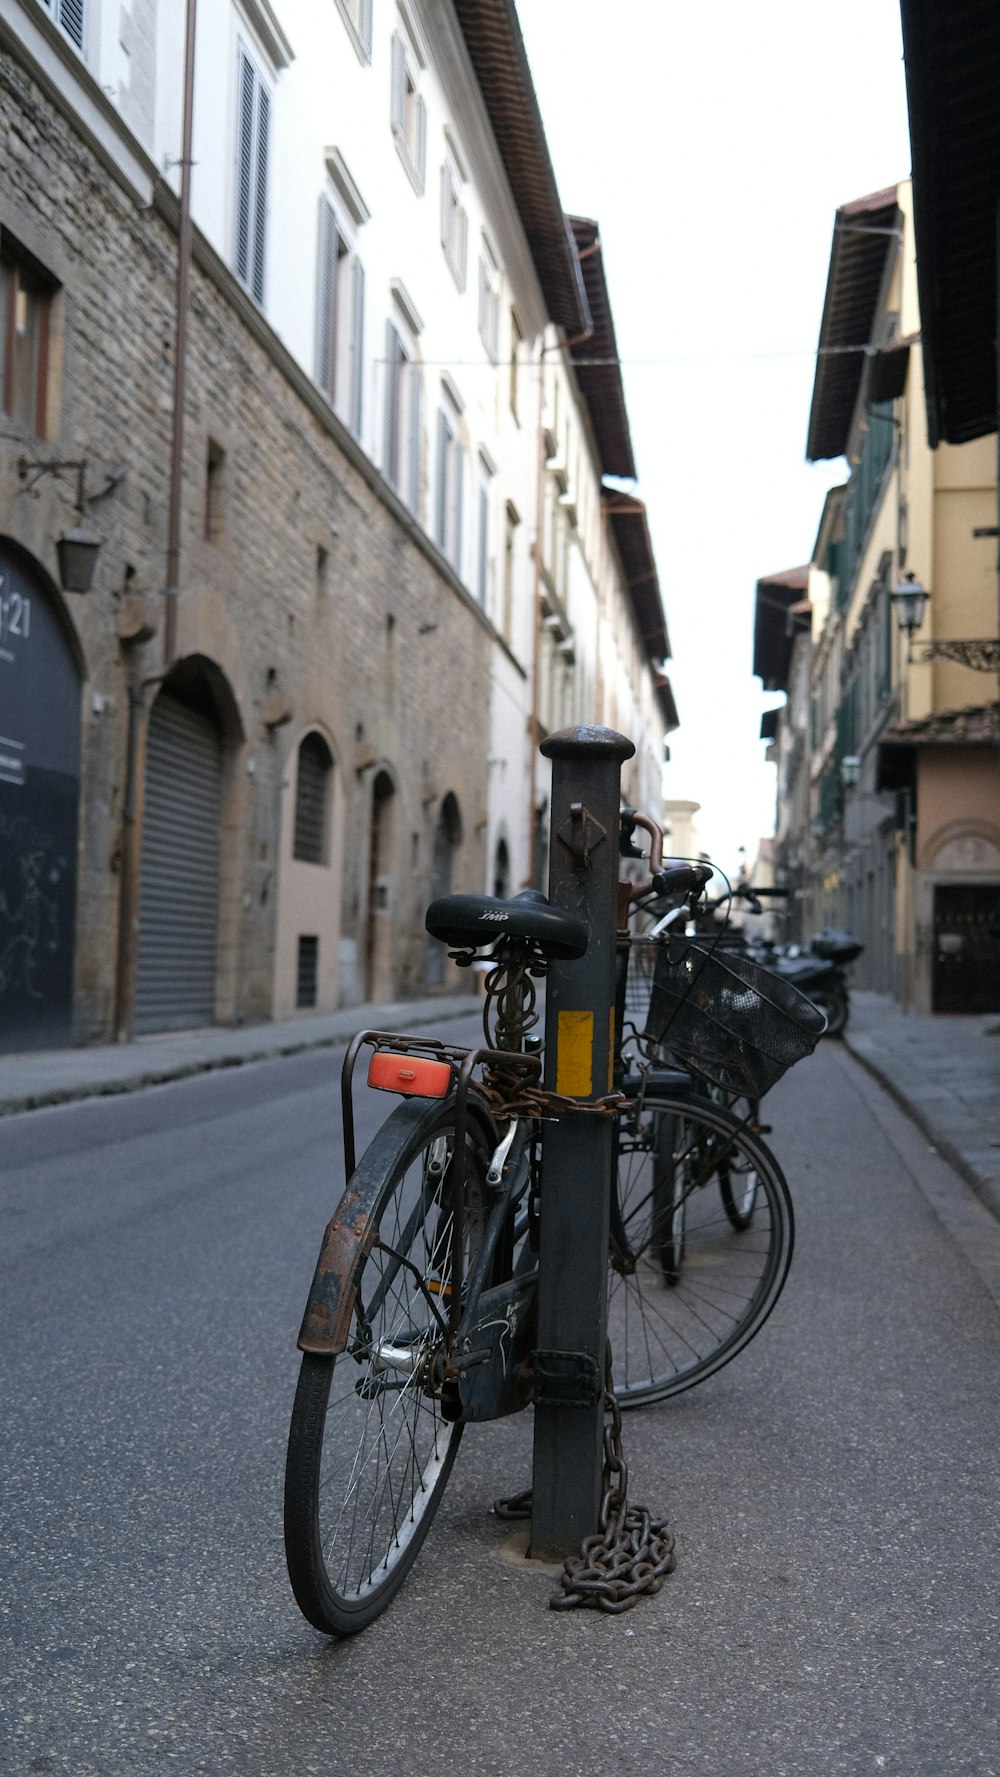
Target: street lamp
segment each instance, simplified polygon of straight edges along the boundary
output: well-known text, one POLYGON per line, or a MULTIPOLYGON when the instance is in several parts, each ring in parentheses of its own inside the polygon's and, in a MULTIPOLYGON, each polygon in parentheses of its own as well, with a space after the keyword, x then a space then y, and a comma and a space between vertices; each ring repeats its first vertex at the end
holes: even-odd
POLYGON ((840 776, 842 785, 846 788, 856 787, 860 781, 862 772, 862 761, 859 755, 845 755, 840 762, 840 776))
MULTIPOLYGON (((1000 638, 970 638, 966 639, 937 639, 920 645, 919 661, 927 662, 937 658, 952 660, 973 670, 993 671, 1000 667, 1000 638)), ((898 627, 908 638, 907 662, 914 662, 913 635, 923 624, 926 604, 931 596, 912 571, 907 571, 890 597, 895 606, 898 627)))
POLYGON ((930 596, 923 585, 912 571, 906 571, 902 580, 890 596, 896 608, 897 625, 912 641, 912 634, 921 627, 924 619, 925 608, 930 596))
POLYGON ((102 540, 96 530, 86 522, 85 508, 108 494, 123 478, 126 472, 123 467, 107 477, 104 486, 88 494, 85 486, 87 459, 42 461, 25 455, 19 458, 17 466, 20 479, 27 484, 27 491, 31 493, 40 479, 49 474, 60 475, 69 470, 77 473, 77 491, 75 505, 79 522, 57 538, 56 545, 61 585, 65 592, 86 593, 91 590, 96 563, 102 540))

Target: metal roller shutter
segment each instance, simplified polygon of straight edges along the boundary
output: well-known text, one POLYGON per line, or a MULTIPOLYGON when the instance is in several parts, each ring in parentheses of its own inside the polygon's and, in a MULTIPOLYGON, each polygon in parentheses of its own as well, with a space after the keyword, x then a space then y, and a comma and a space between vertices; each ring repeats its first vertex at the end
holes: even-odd
POLYGON ((134 1028, 138 1034, 208 1025, 214 1021, 221 807, 222 751, 218 730, 208 717, 162 692, 154 705, 148 732, 143 820, 138 953, 134 1028))

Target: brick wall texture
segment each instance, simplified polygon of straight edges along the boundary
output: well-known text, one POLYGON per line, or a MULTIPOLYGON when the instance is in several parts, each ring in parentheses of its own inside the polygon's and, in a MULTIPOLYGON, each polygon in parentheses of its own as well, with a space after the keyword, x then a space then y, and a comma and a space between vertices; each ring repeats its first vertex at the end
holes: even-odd
MULTIPOLYGON (((320 725, 334 752, 337 844, 331 876, 346 953, 363 951, 368 918, 370 809, 373 783, 380 770, 392 781, 391 936, 381 986, 399 997, 422 989, 427 961, 422 912, 429 893, 434 831, 445 796, 454 796, 462 820, 453 886, 482 886, 491 637, 479 614, 374 478, 355 461, 266 328, 255 322, 226 270, 197 254, 191 287, 177 656, 202 661, 226 737, 217 1017, 241 1022, 271 1015, 281 874, 280 801, 303 732, 320 725), (210 446, 219 463, 215 524, 206 536, 206 477, 210 446)), ((0 439, 0 532, 27 552, 56 589, 54 539, 69 520, 66 483, 47 475, 30 492, 17 480, 17 457, 26 447, 50 458, 87 456, 92 486, 123 464, 127 475, 89 514, 104 538, 93 593, 63 600, 85 664, 75 969, 75 1035, 82 1042, 113 1035, 118 950, 129 688, 161 672, 173 381, 176 244, 167 200, 141 210, 23 68, 8 58, 0 79, 0 152, 4 168, 0 227, 56 278, 48 436, 0 439), (143 612, 157 630, 146 639, 133 640, 143 612)), ((158 686, 143 690, 144 721, 158 686)), ((360 978, 338 994, 358 997, 360 978)))

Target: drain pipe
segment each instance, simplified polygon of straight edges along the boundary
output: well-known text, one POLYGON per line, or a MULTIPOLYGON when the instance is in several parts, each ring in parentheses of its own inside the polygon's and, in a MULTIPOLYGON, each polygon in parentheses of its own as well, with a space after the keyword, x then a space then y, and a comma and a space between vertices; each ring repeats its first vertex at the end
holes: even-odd
POLYGON ((179 595, 187 351, 191 254, 192 249, 191 186, 196 21, 197 0, 187 0, 186 9, 180 203, 175 315, 175 353, 162 669, 139 679, 129 674, 126 761, 120 856, 120 886, 114 1019, 115 1041, 124 1042, 132 1040, 136 962, 139 855, 137 821, 140 744, 144 734, 146 690, 162 683, 175 662, 177 643, 177 600, 179 595))
POLYGON ((184 437, 190 272, 192 247, 191 194, 196 14, 197 0, 187 0, 186 19, 183 124, 176 305, 173 418, 166 568, 166 594, 164 633, 164 673, 170 671, 176 656, 177 613, 180 579, 184 437))

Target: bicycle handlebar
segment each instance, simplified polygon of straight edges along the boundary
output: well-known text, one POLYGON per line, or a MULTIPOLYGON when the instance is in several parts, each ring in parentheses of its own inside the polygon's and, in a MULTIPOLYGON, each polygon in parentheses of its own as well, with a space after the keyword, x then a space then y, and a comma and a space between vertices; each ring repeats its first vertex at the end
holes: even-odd
POLYGON ((668 895, 700 891, 715 873, 710 866, 697 864, 675 864, 653 874, 651 882, 651 892, 660 899, 668 895))

